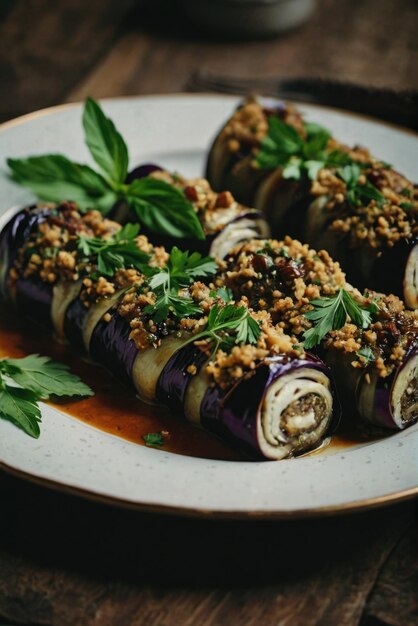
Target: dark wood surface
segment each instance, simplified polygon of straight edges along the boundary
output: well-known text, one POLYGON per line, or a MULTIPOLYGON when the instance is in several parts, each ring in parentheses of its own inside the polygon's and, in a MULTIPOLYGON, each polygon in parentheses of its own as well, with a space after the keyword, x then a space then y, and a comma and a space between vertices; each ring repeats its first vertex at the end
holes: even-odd
MULTIPOLYGON (((418 625, 418 517, 416 500, 359 514, 290 522, 225 522, 171 518, 118 509, 50 491, 4 474, 0 478, 0 624, 64 626, 195 626, 263 625, 294 626, 412 626, 418 625)), ((186 20, 176 2, 143 3, 136 0, 53 0, 1 0, 0 7, 0 119, 6 119, 39 108, 92 95, 98 97, 131 94, 175 92, 183 90, 198 69, 236 76, 320 76, 397 89, 418 88, 417 4, 415 0, 320 0, 314 15, 308 24, 279 38, 261 41, 217 40, 186 20)))

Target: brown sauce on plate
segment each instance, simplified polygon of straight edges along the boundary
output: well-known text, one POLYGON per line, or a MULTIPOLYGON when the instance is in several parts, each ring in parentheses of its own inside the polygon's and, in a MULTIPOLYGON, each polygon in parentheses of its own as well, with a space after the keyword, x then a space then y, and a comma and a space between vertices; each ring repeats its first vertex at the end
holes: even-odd
MULTIPOLYGON (((140 445, 145 445, 143 435, 167 430, 170 436, 165 440, 163 450, 178 454, 211 459, 237 461, 247 460, 245 456, 210 434, 187 423, 181 415, 174 415, 164 407, 145 404, 135 397, 134 393, 116 380, 103 368, 82 357, 69 345, 56 342, 48 332, 29 320, 20 318, 12 313, 0 311, 0 358, 8 357, 17 358, 36 353, 50 357, 55 360, 67 364, 96 394, 92 397, 80 400, 66 400, 58 402, 49 402, 50 405, 92 426, 140 445)), ((372 439, 353 433, 343 433, 332 436, 330 444, 312 453, 319 454, 342 450, 372 439)))

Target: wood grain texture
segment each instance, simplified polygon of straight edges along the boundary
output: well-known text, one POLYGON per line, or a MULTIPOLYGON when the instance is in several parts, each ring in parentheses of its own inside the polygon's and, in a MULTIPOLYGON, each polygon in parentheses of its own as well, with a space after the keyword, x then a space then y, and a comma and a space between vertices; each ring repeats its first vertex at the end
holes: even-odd
POLYGON ((5 119, 60 102, 71 87, 81 79, 118 35, 118 29, 126 14, 127 10, 135 4, 135 0, 103 0, 99 2, 79 0, 18 0, 13 3, 6 3, 0 26, 0 118, 5 119))
POLYGON ((387 625, 413 624, 413 597, 417 563, 411 555, 410 531, 417 529, 416 502, 405 503, 392 508, 343 517, 282 522, 224 522, 166 517, 116 509, 56 493, 4 476, 0 482, 0 496, 7 514, 0 517, 0 618, 23 624, 54 626, 195 626, 228 626, 232 624, 294 626, 357 626, 362 615, 392 617, 397 615, 390 598, 393 583, 405 588, 403 621, 386 621, 387 625), (409 586, 394 580, 400 561, 410 575, 409 586))
POLYGON ((199 69, 234 76, 319 76, 374 85, 383 85, 395 88, 418 88, 418 49, 416 45, 416 30, 418 22, 418 4, 412 0, 366 0, 320 0, 317 11, 307 24, 276 39, 247 41, 214 39, 200 30, 197 26, 189 24, 173 3, 161 7, 161 0, 158 7, 147 12, 143 9, 131 13, 126 32, 115 44, 81 84, 70 92, 68 100, 79 100, 90 94, 100 97, 106 96, 181 91, 191 75, 199 69))
POLYGON ((392 626, 416 626, 418 622, 418 526, 414 525, 405 535, 390 555, 386 564, 379 576, 368 602, 367 610, 365 616, 366 620, 370 616, 392 626))

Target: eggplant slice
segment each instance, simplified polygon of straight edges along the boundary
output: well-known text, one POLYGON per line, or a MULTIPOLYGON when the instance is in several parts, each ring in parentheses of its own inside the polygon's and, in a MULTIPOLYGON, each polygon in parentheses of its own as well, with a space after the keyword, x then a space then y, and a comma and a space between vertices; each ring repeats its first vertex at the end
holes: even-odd
MULTIPOLYGON (((280 355, 260 361, 255 370, 226 388, 216 384, 209 378, 205 368, 208 358, 201 348, 190 342, 191 334, 182 330, 162 337, 160 345, 138 349, 131 336, 130 323, 118 313, 118 305, 127 290, 121 290, 108 297, 95 298, 86 308, 78 278, 66 286, 62 276, 57 276, 55 284, 40 280, 37 274, 17 279, 17 297, 11 298, 24 314, 39 309, 38 321, 53 327, 60 340, 64 338, 109 370, 114 376, 135 389, 142 400, 166 405, 175 413, 182 413, 192 424, 200 426, 236 446, 244 449, 254 458, 262 460, 287 458, 310 450, 320 445, 338 418, 331 375, 327 367, 318 358, 308 355, 300 358, 288 355, 280 355)), ((10 222, 0 235, 0 246, 3 262, 8 262, 12 255, 18 255, 20 250, 15 247, 16 238, 10 236, 14 225, 10 222)), ((12 295, 7 275, 3 286, 7 295, 12 295)), ((23 222, 19 213, 15 218, 15 227, 23 222)), ((24 265, 13 266, 23 273, 24 265)), ((20 246, 25 245, 25 237, 19 241, 20 246)), ((30 233, 36 228, 31 221, 30 233)))
POLYGON ((402 297, 409 309, 418 308, 418 187, 385 163, 377 160, 361 147, 350 149, 331 137, 328 147, 330 153, 339 153, 361 167, 362 183, 368 186, 361 200, 349 201, 348 189, 338 185, 341 180, 338 165, 321 168, 313 182, 304 174, 297 180, 283 177, 282 168, 262 169, 256 163, 256 156, 268 131, 268 117, 278 116, 304 137, 302 116, 278 100, 275 107, 271 101, 258 97, 248 99, 240 105, 215 138, 209 152, 206 171, 209 182, 215 189, 226 188, 231 189, 238 201, 262 212, 271 228, 273 236, 289 235, 303 240, 319 250, 324 248, 341 264, 349 279, 359 290, 366 287, 402 297))

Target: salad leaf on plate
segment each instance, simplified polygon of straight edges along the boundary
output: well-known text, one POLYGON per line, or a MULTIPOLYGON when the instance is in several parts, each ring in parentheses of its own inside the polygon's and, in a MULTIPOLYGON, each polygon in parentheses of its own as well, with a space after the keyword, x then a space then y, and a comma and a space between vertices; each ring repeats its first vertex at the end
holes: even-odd
POLYGON ((54 396, 77 396, 86 397, 94 395, 90 387, 83 383, 79 377, 71 373, 67 366, 53 361, 47 357, 36 354, 21 358, 4 358, 0 360, 0 418, 9 420, 29 435, 36 438, 40 436, 41 413, 38 402, 54 396))

